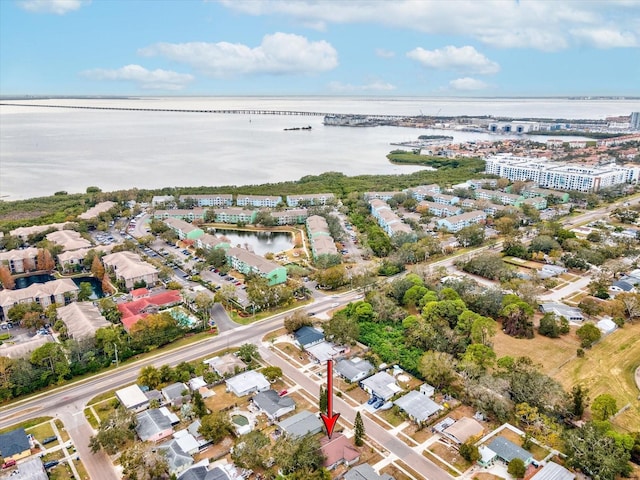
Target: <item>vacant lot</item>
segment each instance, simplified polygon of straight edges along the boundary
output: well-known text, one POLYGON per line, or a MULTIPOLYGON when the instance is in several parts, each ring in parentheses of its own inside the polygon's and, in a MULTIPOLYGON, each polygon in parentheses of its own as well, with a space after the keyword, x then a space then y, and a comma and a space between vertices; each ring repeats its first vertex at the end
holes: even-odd
POLYGON ((591 349, 587 350, 584 358, 575 358, 565 365, 557 372, 553 376, 562 383, 566 390, 570 390, 574 384, 583 383, 589 390, 589 396, 591 400, 604 393, 609 393, 615 397, 619 408, 629 404, 630 408, 616 418, 614 422, 617 426, 631 432, 640 430, 640 403, 638 399, 639 392, 635 384, 634 377, 635 370, 640 364, 640 322, 633 325, 629 324, 606 337, 599 343, 591 349))
POLYGON ((572 327, 571 332, 558 338, 554 339, 543 336, 537 334, 533 339, 519 339, 506 335, 499 329, 493 341, 494 345, 494 349, 498 358, 509 355, 513 357, 526 356, 531 358, 534 363, 542 365, 543 369, 547 374, 552 375, 564 364, 576 356, 576 352, 580 344, 579 340, 575 336, 575 328, 572 327))

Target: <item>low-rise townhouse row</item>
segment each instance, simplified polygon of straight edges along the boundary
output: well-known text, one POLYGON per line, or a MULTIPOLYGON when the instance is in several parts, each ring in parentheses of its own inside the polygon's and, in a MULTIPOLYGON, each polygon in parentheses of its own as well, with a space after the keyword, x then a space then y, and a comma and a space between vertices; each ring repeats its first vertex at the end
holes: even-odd
POLYGON ((263 257, 253 253, 245 249, 236 247, 232 247, 227 250, 226 255, 228 263, 234 269, 244 274, 254 273, 266 279, 271 286, 286 282, 287 278, 287 272, 286 268, 274 262, 267 260, 263 257))
POLYGON ((402 220, 394 213, 386 202, 378 199, 374 199, 369 202, 372 214, 377 221, 380 227, 390 236, 402 233, 412 234, 413 232, 410 226, 402 222, 402 220))

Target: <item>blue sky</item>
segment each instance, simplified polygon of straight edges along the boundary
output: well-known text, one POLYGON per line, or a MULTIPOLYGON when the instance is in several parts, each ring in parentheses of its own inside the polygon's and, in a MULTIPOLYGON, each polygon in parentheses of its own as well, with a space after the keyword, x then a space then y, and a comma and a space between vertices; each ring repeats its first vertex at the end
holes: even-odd
POLYGON ((571 1, 567 0, 260 0, 162 0, 0 0, 0 94, 119 95, 308 95, 461 96, 640 95, 640 0, 571 1))

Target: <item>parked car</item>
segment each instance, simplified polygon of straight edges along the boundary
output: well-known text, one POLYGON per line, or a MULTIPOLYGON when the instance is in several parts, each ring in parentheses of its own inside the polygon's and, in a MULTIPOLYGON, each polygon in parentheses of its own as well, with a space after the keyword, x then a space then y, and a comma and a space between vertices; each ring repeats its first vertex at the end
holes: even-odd
POLYGON ((12 467, 16 465, 16 460, 12 459, 8 459, 10 460, 6 460, 2 465, 2 468, 5 469, 12 467))
POLYGON ((374 409, 378 409, 384 405, 385 401, 381 399, 379 399, 373 406, 374 409))
POLYGON ((59 438, 58 437, 54 435, 55 436, 50 436, 43 439, 41 443, 44 445, 55 441, 59 438))
POLYGON ((54 467, 58 465, 60 461, 56 460, 50 460, 52 461, 45 462, 43 465, 45 469, 46 470, 54 467))
POLYGON ((367 404, 371 405, 378 401, 378 398, 374 396, 373 396, 368 400, 367 404))

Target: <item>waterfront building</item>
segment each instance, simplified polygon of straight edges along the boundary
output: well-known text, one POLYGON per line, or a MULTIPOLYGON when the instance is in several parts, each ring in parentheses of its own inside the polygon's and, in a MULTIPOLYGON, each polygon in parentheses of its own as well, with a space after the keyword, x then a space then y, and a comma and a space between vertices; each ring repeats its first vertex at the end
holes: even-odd
POLYGON ((4 264, 8 267, 12 274, 18 274, 35 269, 38 252, 38 248, 33 247, 22 249, 15 249, 4 252, 0 252, 0 264, 4 264))
POLYGON ((68 270, 72 266, 82 264, 88 253, 92 250, 98 253, 110 253, 115 245, 99 245, 63 252, 58 255, 57 258, 59 265, 62 266, 63 270, 68 270))
POLYGON ((290 207, 295 207, 300 205, 300 204, 312 206, 320 205, 324 205, 335 202, 335 195, 332 193, 320 193, 316 194, 288 195, 286 198, 287 205, 290 207))
POLYGON ((299 208, 297 209, 292 209, 280 211, 274 211, 270 213, 271 217, 276 221, 277 225, 289 225, 300 224, 304 223, 308 217, 308 213, 307 209, 303 208, 299 208))
POLYGON ((254 223, 258 212, 257 210, 248 210, 231 207, 233 208, 215 209, 214 212, 214 221, 217 223, 230 223, 239 224, 237 223, 249 224, 254 223))
POLYGON ((191 223, 185 221, 180 219, 174 218, 168 218, 163 221, 178 237, 181 240, 188 239, 195 240, 204 235, 204 231, 191 223))
POLYGON ((269 286, 284 283, 287 279, 287 272, 286 268, 274 262, 267 260, 263 257, 253 253, 245 249, 236 247, 232 247, 227 250, 226 254, 228 263, 234 269, 244 274, 254 273, 268 280, 269 286))
POLYGON ((230 244, 226 241, 214 235, 208 233, 204 233, 204 234, 197 238, 195 242, 196 248, 200 248, 207 251, 213 249, 218 248, 222 248, 226 249, 230 247, 230 244))
POLYGON ((7 318, 7 312, 14 306, 21 303, 37 303, 45 309, 52 304, 66 305, 70 301, 75 299, 79 290, 78 286, 70 278, 64 278, 51 281, 44 283, 35 283, 23 289, 11 290, 4 290, 0 291, 0 311, 5 319, 7 318))
POLYGON ((558 190, 576 190, 584 192, 596 192, 604 188, 626 183, 635 183, 640 177, 640 167, 627 167, 617 166, 614 162, 599 166, 593 166, 567 162, 563 163, 555 162, 549 162, 545 157, 539 158, 518 157, 508 154, 500 154, 486 158, 485 173, 497 175, 513 181, 531 181, 543 188, 558 190))

